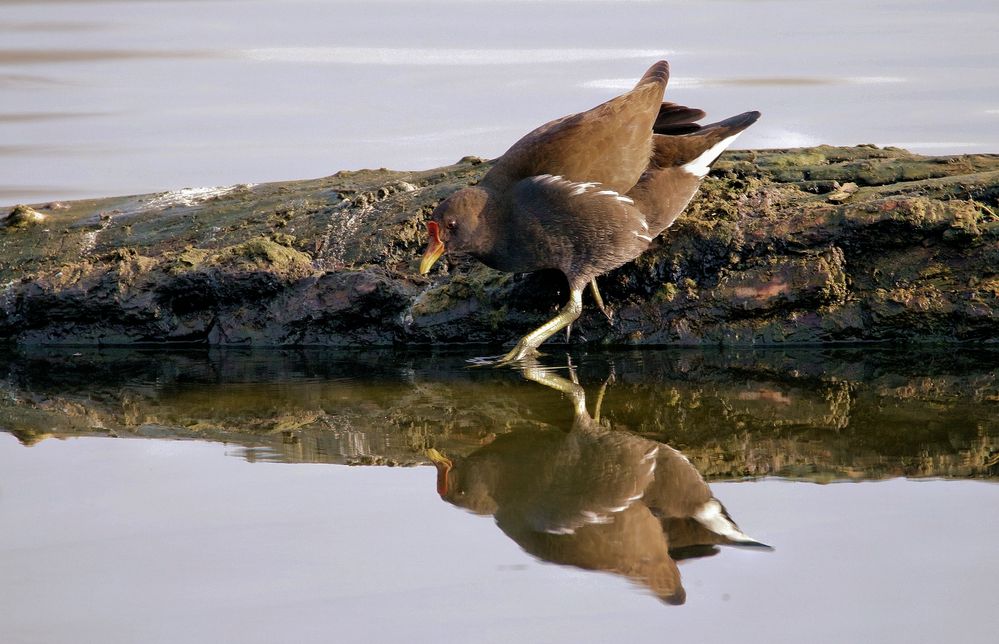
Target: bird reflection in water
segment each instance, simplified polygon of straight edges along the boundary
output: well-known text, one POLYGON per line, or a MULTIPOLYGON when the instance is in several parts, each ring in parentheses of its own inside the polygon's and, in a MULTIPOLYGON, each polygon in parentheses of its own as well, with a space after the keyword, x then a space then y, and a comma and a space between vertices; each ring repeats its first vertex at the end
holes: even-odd
POLYGON ((505 434, 468 455, 451 459, 435 449, 427 450, 438 471, 438 491, 443 500, 481 515, 493 515, 499 528, 527 552, 545 561, 620 574, 647 588, 667 604, 683 604, 686 598, 676 560, 717 554, 719 544, 770 548, 742 532, 712 493, 704 479, 683 454, 665 444, 616 430, 600 418, 600 408, 607 383, 601 388, 593 417, 587 411, 585 393, 574 377, 570 380, 530 361, 521 368, 525 378, 565 393, 575 407, 570 431, 544 430, 516 431, 505 434))

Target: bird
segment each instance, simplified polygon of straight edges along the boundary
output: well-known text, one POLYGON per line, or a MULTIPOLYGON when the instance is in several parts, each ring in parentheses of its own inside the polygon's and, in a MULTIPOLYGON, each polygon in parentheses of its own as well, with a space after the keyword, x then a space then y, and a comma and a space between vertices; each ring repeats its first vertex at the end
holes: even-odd
POLYGON ((450 458, 434 447, 425 452, 437 469, 437 491, 442 500, 480 515, 492 515, 499 529, 529 553, 545 561, 619 574, 646 588, 667 604, 682 604, 686 598, 676 560, 717 554, 717 544, 772 549, 742 532, 712 492, 702 476, 683 454, 666 444, 619 430, 599 419, 603 388, 592 417, 587 410, 584 389, 528 358, 520 371, 524 378, 563 392, 573 403, 573 419, 569 429, 532 429, 508 432, 468 454, 450 458))
POLYGON ((420 273, 425 275, 444 253, 470 255, 490 267, 504 272, 523 273, 546 269, 559 269, 569 281, 569 300, 552 319, 522 337, 506 355, 476 360, 477 364, 513 365, 535 354, 544 341, 571 324, 582 314, 582 291, 589 285, 597 306, 606 313, 595 278, 636 258, 677 219, 722 151, 761 116, 754 110, 708 125, 698 124, 705 111, 662 101, 671 69, 664 59, 653 64, 630 91, 586 111, 556 119, 529 132, 497 159, 478 184, 455 191, 435 208, 426 224, 429 241, 420 263, 420 273))

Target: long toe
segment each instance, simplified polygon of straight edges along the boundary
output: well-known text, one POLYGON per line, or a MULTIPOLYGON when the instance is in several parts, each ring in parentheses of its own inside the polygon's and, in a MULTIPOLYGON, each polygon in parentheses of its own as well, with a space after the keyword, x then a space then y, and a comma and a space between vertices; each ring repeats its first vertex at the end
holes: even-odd
POLYGON ((495 355, 493 356, 485 356, 469 358, 465 361, 472 367, 478 367, 495 366, 506 356, 500 355, 495 355))
POLYGON ((516 346, 496 363, 495 366, 507 366, 517 364, 529 358, 535 357, 540 354, 536 348, 522 342, 518 342, 516 346))
POLYGON ((521 348, 518 346, 506 354, 502 355, 475 357, 467 359, 466 362, 473 367, 486 367, 490 366, 494 367, 511 366, 517 365, 525 361, 535 358, 542 354, 535 349, 527 348, 521 348))

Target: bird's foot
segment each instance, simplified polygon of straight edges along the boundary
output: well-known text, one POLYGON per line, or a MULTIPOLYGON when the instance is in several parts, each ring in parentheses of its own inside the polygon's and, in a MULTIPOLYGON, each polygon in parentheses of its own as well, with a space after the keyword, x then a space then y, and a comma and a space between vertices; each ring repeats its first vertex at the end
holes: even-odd
POLYGON ((606 318, 610 326, 614 326, 616 323, 614 316, 614 311, 606 307, 600 307, 600 311, 606 318))
POLYGON ((480 367, 485 366, 501 367, 504 366, 512 366, 534 358, 540 354, 536 348, 522 342, 519 342, 511 351, 504 355, 478 357, 468 359, 467 362, 472 366, 480 367))
POLYGON ((594 298, 595 303, 600 311, 607 319, 609 323, 612 327, 615 323, 612 310, 606 306, 600 293, 595 279, 592 279, 589 284, 591 292, 594 298))

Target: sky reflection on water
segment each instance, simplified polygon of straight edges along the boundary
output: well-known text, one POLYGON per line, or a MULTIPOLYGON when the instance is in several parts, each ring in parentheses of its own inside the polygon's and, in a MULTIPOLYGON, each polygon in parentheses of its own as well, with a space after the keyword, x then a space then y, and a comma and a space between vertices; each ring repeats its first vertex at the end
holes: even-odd
POLYGON ((850 350, 646 351, 580 354, 547 356, 535 371, 468 369, 463 352, 173 351, 80 348, 27 350, 4 355, 0 420, 0 546, 0 631, 13 642, 132 642, 454 640, 602 642, 626 632, 630 641, 718 641, 738 631, 743 642, 989 640, 995 633, 996 519, 999 374, 992 352, 850 350), (434 467, 345 467, 340 463, 427 464, 432 449, 451 463, 434 467), (715 548, 749 536, 776 548, 715 548), (934 476, 827 485, 805 483, 902 476, 934 476), (793 476, 795 481, 744 477, 748 473, 793 476), (725 524, 718 499, 740 525, 725 524))

